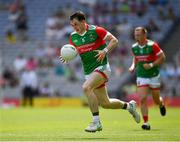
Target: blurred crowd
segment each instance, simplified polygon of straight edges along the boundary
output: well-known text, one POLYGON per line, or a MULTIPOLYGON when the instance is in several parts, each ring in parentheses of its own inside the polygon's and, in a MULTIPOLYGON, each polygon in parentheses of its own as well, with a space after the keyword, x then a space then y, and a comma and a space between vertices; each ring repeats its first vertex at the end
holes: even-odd
POLYGON ((26 7, 22 2, 21 0, 15 0, 13 3, 8 6, 9 13, 8 17, 9 23, 6 30, 6 38, 7 42, 14 43, 16 43, 16 40, 20 40, 23 41, 27 40, 28 36, 27 38, 28 23, 27 25, 28 21, 28 17, 26 11, 26 7))
MULTIPOLYGON (((6 28, 6 44, 25 46, 22 48, 28 48, 27 44, 29 43, 33 46, 31 56, 27 56, 21 51, 13 60, 13 66, 4 66, 2 72, 2 76, 0 80, 0 83, 3 88, 9 87, 22 87, 24 82, 23 81, 24 72, 28 70, 32 72, 38 82, 36 86, 32 86, 36 89, 38 88, 38 94, 42 96, 48 96, 61 95, 61 93, 54 89, 52 83, 53 79, 51 78, 47 81, 41 82, 42 78, 49 75, 52 70, 54 77, 64 78, 70 81, 81 81, 84 79, 82 71, 79 56, 72 62, 64 66, 59 62, 58 58, 60 50, 63 44, 67 43, 69 35, 73 30, 69 23, 69 15, 75 10, 77 10, 73 3, 67 3, 66 5, 57 7, 49 16, 46 20, 45 25, 44 40, 32 40, 28 35, 28 30, 29 28, 28 23, 29 19, 26 10, 27 5, 24 4, 22 0, 16 0, 8 6, 9 20, 9 24, 6 28)), ((133 28, 138 25, 131 22, 131 17, 135 17, 138 19, 145 19, 149 10, 153 7, 155 7, 157 17, 149 16, 141 26, 144 26, 148 29, 148 37, 161 43, 166 36, 163 32, 162 27, 157 23, 161 22, 164 23, 169 21, 174 24, 177 20, 176 14, 169 0, 112 0, 111 2, 102 0, 103 1, 93 0, 88 1, 86 0, 77 0, 79 6, 87 15, 87 20, 89 24, 99 25, 104 27, 117 37, 120 42, 119 46, 114 50, 110 56, 110 62, 112 70, 112 75, 119 77, 126 73, 130 64, 132 55, 131 54, 131 46, 134 41, 133 36, 133 28)), ((180 79, 180 53, 177 53, 172 62, 166 62, 161 68, 162 84, 164 94, 171 96, 178 96, 180 91, 178 86, 180 79)), ((133 87, 132 83, 125 85, 124 88, 133 87)))

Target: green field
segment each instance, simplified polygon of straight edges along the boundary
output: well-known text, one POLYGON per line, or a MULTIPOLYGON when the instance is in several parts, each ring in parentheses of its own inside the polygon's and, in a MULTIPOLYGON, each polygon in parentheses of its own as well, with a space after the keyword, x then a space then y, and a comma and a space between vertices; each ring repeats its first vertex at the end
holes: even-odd
POLYGON ((129 114, 129 113, 124 110, 109 110, 101 109, 100 111, 103 127, 103 131, 94 133, 90 133, 84 132, 84 129, 91 120, 91 116, 88 108, 81 108, 77 107, 73 108, 22 108, 0 109, 0 141, 20 141, 24 140, 37 141, 94 141, 92 142, 99 141, 180 141, 180 108, 168 108, 166 117, 161 117, 159 113, 159 109, 154 107, 155 108, 150 108, 150 123, 153 130, 147 131, 141 129, 141 124, 136 124, 129 114))

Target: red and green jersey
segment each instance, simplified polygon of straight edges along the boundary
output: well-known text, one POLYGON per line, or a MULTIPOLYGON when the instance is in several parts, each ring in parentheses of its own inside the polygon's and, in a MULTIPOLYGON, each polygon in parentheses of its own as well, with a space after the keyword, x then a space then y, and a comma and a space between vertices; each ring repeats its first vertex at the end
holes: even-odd
POLYGON ((107 33, 107 32, 104 28, 95 26, 93 25, 86 25, 86 31, 83 35, 79 35, 79 34, 75 32, 71 33, 70 40, 70 44, 74 45, 76 48, 81 58, 85 75, 87 75, 91 73, 96 68, 99 66, 107 64, 108 61, 106 56, 102 63, 97 61, 97 58, 95 57, 97 54, 98 53, 93 51, 96 50, 102 50, 106 47, 106 43, 104 39, 106 37, 107 33))
POLYGON ((162 51, 157 43, 153 41, 149 40, 148 39, 146 45, 144 45, 142 46, 137 43, 133 44, 132 49, 132 51, 135 57, 136 65, 136 71, 137 77, 149 78, 157 76, 159 73, 159 67, 157 66, 151 67, 153 68, 146 70, 145 68, 144 70, 143 64, 146 63, 151 63, 155 61, 158 57, 158 56, 162 51))

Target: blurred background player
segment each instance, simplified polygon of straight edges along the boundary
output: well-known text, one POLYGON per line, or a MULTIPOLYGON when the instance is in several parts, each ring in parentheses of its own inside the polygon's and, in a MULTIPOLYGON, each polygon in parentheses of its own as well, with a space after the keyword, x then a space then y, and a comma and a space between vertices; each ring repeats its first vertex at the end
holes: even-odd
POLYGON ((32 67, 28 66, 27 66, 22 74, 21 78, 21 82, 20 82, 22 89, 22 105, 25 106, 30 105, 32 108, 34 105, 34 98, 37 92, 38 84, 38 78, 36 73, 33 69, 32 67))
MULTIPOLYGON (((102 126, 100 121, 98 104, 100 104, 103 108, 110 109, 127 109, 132 115, 137 123, 141 122, 140 121, 140 117, 136 110, 136 101, 130 101, 129 103, 121 101, 117 99, 110 99, 108 96, 107 89, 105 83, 108 81, 111 71, 107 56, 110 52, 112 50, 118 45, 118 41, 111 33, 104 29, 104 28, 92 25, 87 25, 85 15, 82 11, 78 11, 70 16, 70 23, 74 30, 70 37, 70 44, 74 45, 78 51, 79 55, 80 55, 83 66, 86 81, 84 83, 82 87, 83 91, 86 96, 88 100, 89 106, 93 116, 93 121, 84 131, 91 132, 102 131, 102 126), (108 44, 105 43, 108 42, 108 44)), ((64 63, 65 61, 60 55, 60 60, 64 63)))
POLYGON ((134 31, 134 35, 135 39, 137 42, 136 43, 132 45, 132 49, 133 55, 134 55, 132 64, 130 68, 129 69, 130 72, 133 72, 136 67, 137 83, 137 94, 139 95, 141 104, 141 111, 144 122, 143 126, 142 124, 142 129, 149 130, 150 130, 150 125, 148 122, 148 113, 147 98, 150 91, 151 91, 154 102, 158 105, 159 105, 161 115, 164 116, 166 115, 166 110, 162 97, 160 97, 160 81, 159 66, 165 61, 165 57, 164 53, 161 49, 157 43, 151 40, 147 39, 147 30, 143 27, 136 27, 134 31))

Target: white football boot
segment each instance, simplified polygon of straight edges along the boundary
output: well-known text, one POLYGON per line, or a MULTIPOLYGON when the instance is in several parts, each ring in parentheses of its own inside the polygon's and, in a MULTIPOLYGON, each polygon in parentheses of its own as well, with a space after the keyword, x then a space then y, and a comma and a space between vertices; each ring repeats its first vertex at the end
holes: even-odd
POLYGON ((132 116, 133 116, 134 120, 138 123, 140 123, 140 116, 138 112, 136 110, 136 102, 133 100, 129 102, 129 108, 130 106, 129 111, 132 116))
POLYGON ((100 122, 100 121, 96 122, 91 122, 87 128, 84 130, 87 132, 91 132, 102 131, 102 126, 100 122))

